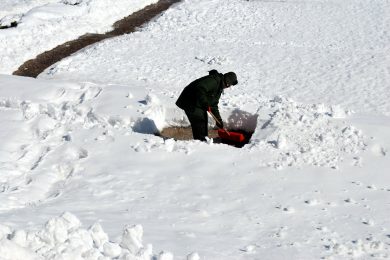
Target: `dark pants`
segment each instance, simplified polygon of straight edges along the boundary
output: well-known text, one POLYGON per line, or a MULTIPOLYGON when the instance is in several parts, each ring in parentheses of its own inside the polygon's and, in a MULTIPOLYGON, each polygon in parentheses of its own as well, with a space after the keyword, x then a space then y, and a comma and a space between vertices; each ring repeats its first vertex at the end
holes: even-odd
POLYGON ((186 114, 190 122, 192 129, 193 137, 195 140, 206 141, 206 136, 208 136, 208 122, 207 111, 202 111, 197 109, 197 111, 193 111, 189 112, 190 111, 185 111, 186 114))

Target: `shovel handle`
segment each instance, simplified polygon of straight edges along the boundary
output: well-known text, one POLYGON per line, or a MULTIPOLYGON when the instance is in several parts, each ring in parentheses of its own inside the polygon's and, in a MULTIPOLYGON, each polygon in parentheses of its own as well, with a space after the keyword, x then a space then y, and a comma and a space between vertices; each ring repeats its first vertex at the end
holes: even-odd
MULTIPOLYGON (((216 122, 220 124, 222 123, 215 117, 215 115, 211 112, 210 108, 208 111, 216 122)), ((229 131, 224 128, 221 128, 227 133, 230 137, 230 135, 229 131)))
POLYGON ((226 135, 230 136, 230 132, 228 131, 224 128, 222 129, 228 134, 226 135))

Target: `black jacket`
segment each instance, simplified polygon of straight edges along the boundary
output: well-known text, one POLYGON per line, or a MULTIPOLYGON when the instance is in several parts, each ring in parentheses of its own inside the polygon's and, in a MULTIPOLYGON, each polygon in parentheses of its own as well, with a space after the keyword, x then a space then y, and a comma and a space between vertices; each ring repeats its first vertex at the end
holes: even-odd
POLYGON ((219 100, 223 91, 224 85, 224 78, 223 74, 219 73, 215 70, 210 71, 208 76, 205 76, 196 80, 192 82, 187 86, 184 89, 175 104, 180 108, 184 110, 188 113, 198 114, 199 113, 203 113, 210 107, 212 112, 219 121, 222 122, 218 107, 219 100))

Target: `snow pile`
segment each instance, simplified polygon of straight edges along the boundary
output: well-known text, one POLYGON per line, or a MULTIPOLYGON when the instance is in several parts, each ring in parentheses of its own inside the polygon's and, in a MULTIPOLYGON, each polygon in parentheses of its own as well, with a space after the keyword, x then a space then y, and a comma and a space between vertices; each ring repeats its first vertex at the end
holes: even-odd
POLYGON ((361 131, 341 120, 342 118, 351 113, 351 111, 345 110, 337 106, 328 106, 321 104, 301 104, 289 99, 277 97, 263 104, 258 110, 263 113, 266 111, 269 113, 268 117, 259 116, 258 122, 258 126, 252 138, 252 147, 260 146, 265 149, 273 148, 273 153, 274 158, 264 164, 270 166, 277 168, 283 168, 287 166, 300 166, 305 164, 337 168, 338 161, 342 161, 346 154, 357 154, 365 149, 364 136, 361 131))
POLYGON ((61 216, 50 219, 43 228, 37 231, 13 230, 6 226, 0 225, 0 251, 1 259, 6 260, 45 259, 87 259, 91 260, 96 259, 123 259, 146 260, 152 259, 169 260, 173 259, 173 255, 169 252, 165 252, 155 255, 150 244, 144 246, 142 241, 143 237, 143 229, 141 225, 130 226, 126 226, 123 231, 122 237, 120 243, 112 242, 104 231, 100 224, 96 223, 87 229, 82 228, 80 220, 69 212, 65 212, 61 216))

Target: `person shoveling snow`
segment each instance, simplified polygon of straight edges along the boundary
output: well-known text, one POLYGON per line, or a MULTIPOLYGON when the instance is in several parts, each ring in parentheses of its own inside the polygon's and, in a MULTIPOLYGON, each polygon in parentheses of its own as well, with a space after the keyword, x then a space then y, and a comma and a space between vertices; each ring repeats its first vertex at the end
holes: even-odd
POLYGON ((220 73, 216 70, 211 70, 208 75, 195 80, 185 87, 175 104, 180 108, 184 110, 190 122, 192 128, 193 138, 197 140, 206 141, 206 136, 208 136, 208 122, 207 111, 212 115, 216 122, 216 126, 220 129, 224 128, 223 122, 219 112, 218 106, 219 100, 224 89, 229 88, 229 87, 238 83, 236 74, 233 72, 229 72, 224 74, 220 73))

